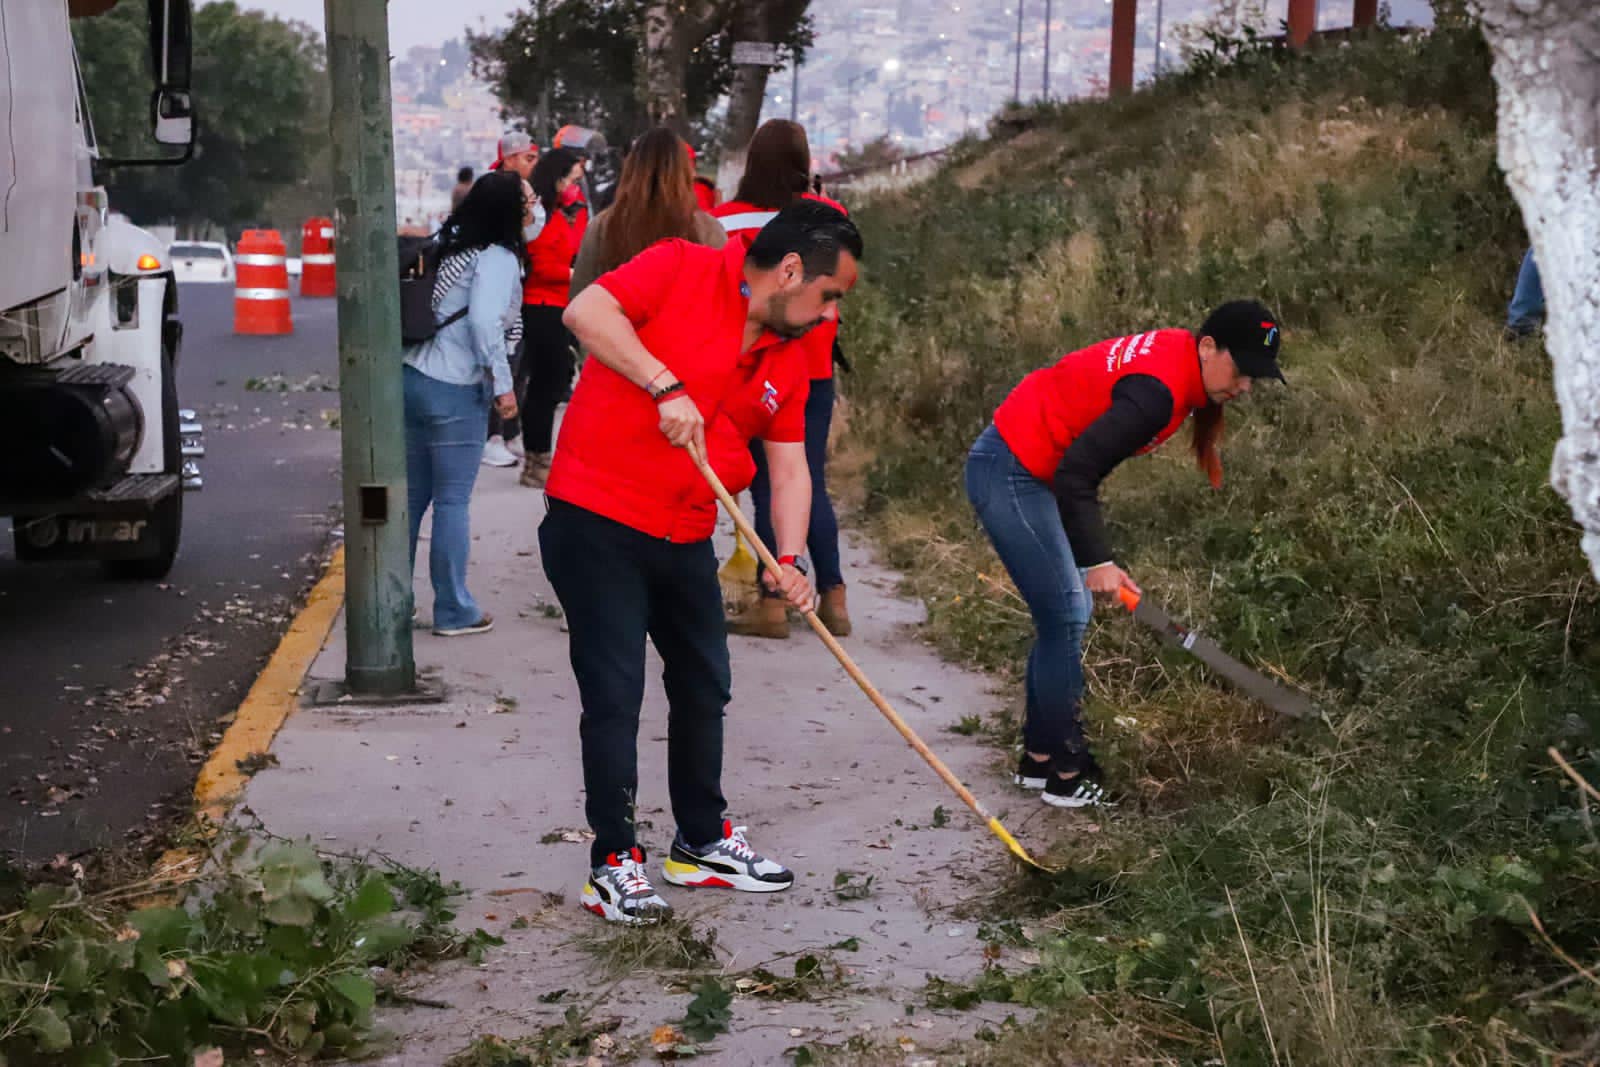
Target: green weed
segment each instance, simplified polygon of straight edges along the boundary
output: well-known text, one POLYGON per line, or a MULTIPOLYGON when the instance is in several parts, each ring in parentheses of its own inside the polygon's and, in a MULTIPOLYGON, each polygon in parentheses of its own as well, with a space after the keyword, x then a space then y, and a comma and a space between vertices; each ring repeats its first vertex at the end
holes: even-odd
POLYGON ((241 834, 218 844, 204 875, 188 886, 186 903, 129 911, 130 903, 170 887, 155 882, 86 896, 75 884, 33 887, 18 909, 0 918, 0 1058, 15 1062, 111 1063, 155 1058, 186 1063, 195 1051, 216 1046, 233 1049, 267 1046, 291 1056, 354 1055, 374 1048, 373 1008, 388 988, 380 979, 399 968, 448 955, 477 951, 496 941, 485 934, 462 935, 450 927, 458 887, 445 885, 434 875, 385 861, 324 858, 304 843, 253 840, 241 834))

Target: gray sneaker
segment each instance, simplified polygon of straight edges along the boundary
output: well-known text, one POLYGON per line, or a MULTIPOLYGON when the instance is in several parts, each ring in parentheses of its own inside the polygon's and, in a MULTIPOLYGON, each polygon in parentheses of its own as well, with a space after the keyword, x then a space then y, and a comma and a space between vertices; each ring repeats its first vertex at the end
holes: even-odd
POLYGON ((730 888, 746 892, 765 893, 785 890, 793 884, 794 874, 782 865, 755 852, 745 838, 746 827, 734 827, 725 819, 722 839, 703 848, 691 850, 679 836, 675 838, 670 854, 664 865, 664 876, 670 884, 685 887, 707 887, 730 888))
POLYGON ((584 908, 609 921, 633 925, 653 924, 671 918, 671 906, 657 893, 644 870, 644 851, 637 846, 627 852, 608 856, 605 864, 593 869, 581 892, 580 902, 584 908))

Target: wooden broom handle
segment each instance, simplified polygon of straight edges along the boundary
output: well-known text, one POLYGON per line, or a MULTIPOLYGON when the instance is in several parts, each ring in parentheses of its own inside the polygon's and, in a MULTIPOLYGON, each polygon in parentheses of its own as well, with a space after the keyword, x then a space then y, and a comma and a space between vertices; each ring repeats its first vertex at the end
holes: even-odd
MULTIPOLYGON (((849 675, 896 730, 952 790, 981 818, 987 821, 992 818, 975 796, 928 747, 895 710, 858 666, 813 610, 803 612, 804 618, 849 675)), ((695 444, 688 446, 689 455, 740 532, 754 549, 764 566, 775 574, 781 572, 781 567, 695 444)))

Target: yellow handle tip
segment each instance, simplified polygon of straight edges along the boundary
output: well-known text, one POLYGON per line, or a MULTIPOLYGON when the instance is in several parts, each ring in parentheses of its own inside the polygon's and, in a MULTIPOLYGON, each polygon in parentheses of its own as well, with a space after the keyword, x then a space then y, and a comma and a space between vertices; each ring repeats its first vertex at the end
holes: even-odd
POLYGON ((990 817, 987 824, 990 829, 1007 847, 1010 852, 1025 863, 1039 870, 1049 872, 1053 870, 1033 858, 1027 851, 1003 825, 999 822, 998 818, 990 817))

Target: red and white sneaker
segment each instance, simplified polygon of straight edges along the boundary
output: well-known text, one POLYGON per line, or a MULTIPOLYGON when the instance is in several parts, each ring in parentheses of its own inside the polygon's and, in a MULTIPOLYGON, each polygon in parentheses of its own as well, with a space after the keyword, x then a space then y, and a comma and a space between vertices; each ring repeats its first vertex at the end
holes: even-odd
POLYGON ((701 849, 692 850, 677 836, 664 866, 664 878, 675 886, 702 888, 708 887, 727 888, 756 893, 776 892, 789 888, 794 882, 794 874, 782 865, 755 852, 745 839, 746 827, 734 827, 725 819, 722 839, 701 849))
POLYGON ((658 923, 671 917, 672 908, 656 891, 645 873, 643 850, 637 846, 625 853, 608 855, 606 864, 595 868, 583 887, 580 900, 583 907, 609 921, 635 925, 658 923))

